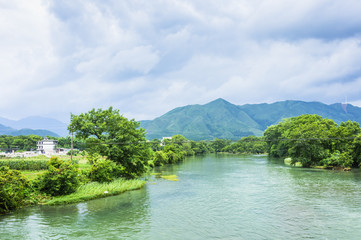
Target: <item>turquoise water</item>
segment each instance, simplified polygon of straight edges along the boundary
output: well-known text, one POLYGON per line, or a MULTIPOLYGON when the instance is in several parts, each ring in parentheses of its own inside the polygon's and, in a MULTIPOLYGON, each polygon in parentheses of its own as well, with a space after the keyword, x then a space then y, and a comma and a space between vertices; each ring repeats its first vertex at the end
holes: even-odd
POLYGON ((170 181, 150 175, 147 185, 143 189, 126 193, 121 195, 72 205, 51 207, 45 206, 26 208, 5 216, 0 216, 0 239, 361 239, 361 172, 343 172, 289 167, 276 160, 270 160, 264 156, 207 155, 209 156, 189 158, 184 163, 162 167, 154 171, 165 174, 177 174, 179 181, 170 181))

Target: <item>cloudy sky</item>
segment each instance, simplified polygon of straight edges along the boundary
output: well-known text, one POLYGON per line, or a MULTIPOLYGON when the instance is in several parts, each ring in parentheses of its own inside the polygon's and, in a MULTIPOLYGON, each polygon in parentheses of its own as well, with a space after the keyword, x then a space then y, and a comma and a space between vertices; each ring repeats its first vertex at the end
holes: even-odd
POLYGON ((361 107, 361 2, 357 0, 209 0, 62 0, 0 0, 0 116, 13 119, 34 115, 53 117, 65 122, 69 121, 70 112, 77 114, 96 108, 116 107, 127 117, 138 120, 153 119, 176 107, 192 104, 203 104, 221 97, 235 104, 270 102, 288 99, 310 101, 320 101, 328 104, 347 101, 361 107))

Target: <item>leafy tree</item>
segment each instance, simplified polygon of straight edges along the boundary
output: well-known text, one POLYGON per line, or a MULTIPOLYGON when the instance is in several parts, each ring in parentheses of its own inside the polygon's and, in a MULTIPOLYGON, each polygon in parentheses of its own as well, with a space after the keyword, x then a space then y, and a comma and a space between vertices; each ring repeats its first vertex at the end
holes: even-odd
POLYGON ((105 110, 99 109, 97 110, 93 109, 89 112, 78 115, 71 114, 71 122, 68 128, 69 131, 73 131, 77 138, 86 140, 87 146, 90 152, 96 152, 115 162, 123 167, 123 177, 132 178, 140 175, 146 171, 148 161, 150 158, 150 149, 146 143, 145 134, 144 129, 138 128, 140 124, 133 119, 129 120, 118 113, 120 112, 110 107, 105 110))
POLYGON ((0 167, 0 213, 4 213, 15 209, 25 205, 26 201, 29 197, 31 192, 29 181, 22 175, 20 171, 15 170, 11 170, 7 167, 2 166, 4 167, 0 167))
POLYGON ((211 143, 210 145, 214 150, 217 154, 217 152, 221 152, 223 148, 224 148, 231 143, 231 140, 223 139, 219 139, 215 138, 211 143))
POLYGON ((162 148, 161 144, 161 140, 157 139, 154 139, 149 142, 150 146, 153 151, 160 151, 162 148))
POLYGON ((168 157, 166 153, 162 151, 157 151, 154 153, 153 162, 155 166, 161 166, 168 163, 168 157))
POLYGON ((309 115, 307 114, 287 119, 277 125, 267 128, 264 134, 265 138, 268 143, 269 156, 282 157, 291 157, 293 162, 301 162, 303 166, 308 167, 314 165, 322 164, 326 166, 335 166, 348 167, 360 164, 361 142, 359 137, 361 131, 358 123, 350 121, 344 122, 338 126, 333 120, 323 118, 317 115, 309 115))
POLYGON ((194 152, 195 155, 205 154, 210 152, 208 145, 205 141, 201 141, 197 142, 195 141, 191 141, 191 147, 194 152))

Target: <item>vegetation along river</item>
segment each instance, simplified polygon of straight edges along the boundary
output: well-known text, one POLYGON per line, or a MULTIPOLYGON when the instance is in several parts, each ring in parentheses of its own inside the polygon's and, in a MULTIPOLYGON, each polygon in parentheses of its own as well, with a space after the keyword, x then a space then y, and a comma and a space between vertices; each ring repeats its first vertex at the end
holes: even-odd
POLYGON ((181 164, 165 166, 154 170, 165 175, 177 175, 179 181, 171 181, 151 175, 145 188, 116 196, 67 206, 45 206, 25 208, 8 215, 0 216, 0 239, 7 239, 211 239, 361 239, 361 175, 359 171, 348 172, 298 168, 285 166, 282 161, 269 159, 265 156, 208 155, 203 157, 188 158, 181 164))

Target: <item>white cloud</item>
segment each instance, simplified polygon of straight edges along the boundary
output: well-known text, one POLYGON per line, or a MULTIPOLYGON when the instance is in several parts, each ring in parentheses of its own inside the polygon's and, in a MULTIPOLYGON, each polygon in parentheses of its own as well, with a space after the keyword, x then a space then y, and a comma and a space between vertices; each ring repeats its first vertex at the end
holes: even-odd
POLYGON ((285 0, 233 0, 225 2, 217 0, 203 1, 198 0, 110 1, 47 1, 37 0, 29 2, 20 0, 0 3, 0 65, 1 77, 0 112, 3 117, 17 118, 32 115, 54 116, 63 120, 68 120, 70 112, 79 113, 95 107, 107 107, 111 105, 137 120, 154 118, 176 107, 188 104, 203 103, 222 97, 237 104, 267 102, 289 99, 314 100, 329 103, 340 101, 347 95, 350 102, 361 102, 360 62, 361 54, 360 36, 361 32, 361 4, 355 0, 329 2, 325 0, 292 2, 285 0))

